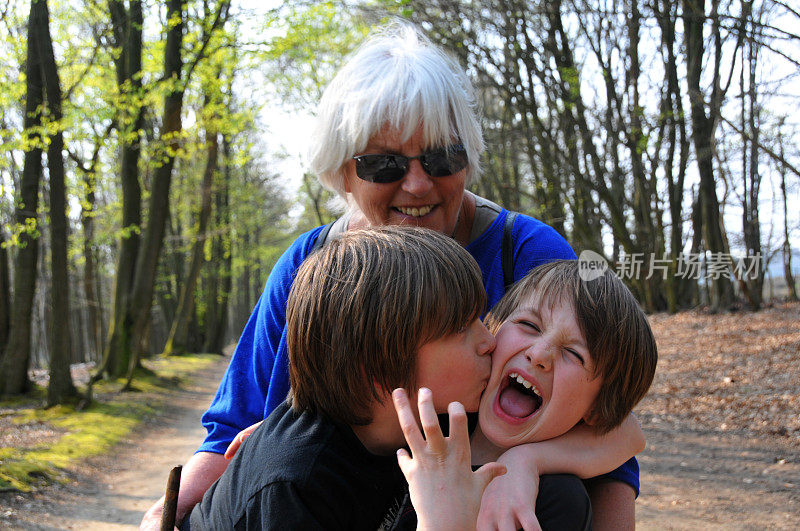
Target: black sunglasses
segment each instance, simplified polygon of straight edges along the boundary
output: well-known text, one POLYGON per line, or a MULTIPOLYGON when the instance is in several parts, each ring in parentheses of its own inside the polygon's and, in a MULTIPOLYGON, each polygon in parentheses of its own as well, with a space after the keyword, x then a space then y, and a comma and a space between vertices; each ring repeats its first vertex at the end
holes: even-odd
POLYGON ((432 177, 443 177, 452 175, 464 169, 469 164, 466 150, 462 144, 455 144, 450 146, 429 151, 414 157, 410 157, 394 154, 369 154, 354 156, 353 158, 356 162, 356 174, 360 179, 374 183, 393 183, 403 178, 407 172, 411 160, 418 159, 425 172, 432 177))

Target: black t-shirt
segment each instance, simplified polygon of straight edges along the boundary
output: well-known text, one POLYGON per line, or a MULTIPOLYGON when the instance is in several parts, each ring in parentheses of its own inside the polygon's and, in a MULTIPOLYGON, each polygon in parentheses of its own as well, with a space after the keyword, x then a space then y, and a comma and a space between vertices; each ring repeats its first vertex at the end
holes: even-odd
POLYGON ((408 489, 394 456, 377 456, 367 451, 349 427, 334 423, 322 416, 306 412, 298 414, 283 402, 243 444, 223 475, 207 491, 201 503, 196 506, 182 529, 197 531, 205 529, 322 529, 373 530, 391 527, 408 489))

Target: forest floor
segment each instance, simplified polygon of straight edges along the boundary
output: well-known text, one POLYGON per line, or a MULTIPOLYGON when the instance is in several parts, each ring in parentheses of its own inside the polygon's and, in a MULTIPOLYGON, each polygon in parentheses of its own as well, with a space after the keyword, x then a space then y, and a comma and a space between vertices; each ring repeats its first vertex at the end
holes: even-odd
MULTIPOLYGON (((744 312, 716 315, 694 312, 650 317, 659 344, 659 363, 653 388, 636 410, 648 439, 647 449, 640 457, 642 490, 637 502, 637 524, 640 529, 796 529, 800 518, 800 304, 778 304, 755 314, 744 312)), ((25 529, 134 529, 148 506, 162 494, 169 470, 189 457, 203 436, 198 419, 210 400, 227 361, 227 357, 199 372, 190 385, 177 389, 165 413, 109 455, 90 459, 69 472, 69 483, 46 487, 33 494, 0 493, 0 528, 25 529)))
POLYGON ((635 410, 647 435, 647 448, 640 457, 642 489, 637 502, 637 521, 641 529, 797 529, 800 518, 800 303, 778 304, 756 313, 745 312, 711 315, 698 312, 650 316, 659 349, 659 360, 655 380, 649 394, 635 410))

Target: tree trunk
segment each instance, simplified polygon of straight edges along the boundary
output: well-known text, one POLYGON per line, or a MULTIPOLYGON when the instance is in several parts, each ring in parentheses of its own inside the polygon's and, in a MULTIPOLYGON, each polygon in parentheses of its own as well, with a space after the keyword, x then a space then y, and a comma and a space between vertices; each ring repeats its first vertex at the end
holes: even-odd
POLYGON ((5 247, 5 236, 4 231, 0 228, 0 365, 1 367, 9 335, 11 308, 10 289, 9 280, 10 282, 9 270, 8 253, 5 247))
POLYGON ((676 263, 683 250, 683 199, 685 178, 690 148, 677 70, 677 59, 675 50, 677 7, 671 0, 663 0, 658 14, 659 22, 662 32, 662 46, 666 52, 664 67, 667 89, 661 114, 665 118, 667 129, 668 154, 664 166, 668 193, 670 229, 669 253, 671 264, 668 272, 666 296, 669 312, 673 313, 691 304, 692 281, 678 276, 676 263), (677 173, 675 163, 676 153, 678 160, 677 173))
MULTIPOLYGON (((780 185, 782 197, 783 211, 784 220, 783 227, 784 240, 782 250, 785 280, 789 291, 789 301, 798 301, 798 294, 797 289, 792 271, 792 250, 790 242, 790 237, 788 221, 788 205, 786 185, 786 170, 784 166, 780 164, 779 171, 781 179, 780 185)), ((784 150, 782 132, 784 124, 782 119, 778 131, 778 137, 780 157, 784 158, 784 150)))
POLYGON ((231 254, 241 249, 240 255, 245 258, 243 261, 242 274, 236 279, 236 294, 234 315, 232 321, 234 332, 239 333, 243 330, 247 319, 253 309, 251 293, 252 280, 251 267, 251 259, 246 255, 246 250, 251 248, 250 243, 251 236, 249 230, 245 230, 235 246, 231 243, 231 254))
MULTIPOLYGON (((70 374, 72 344, 71 339, 67 245, 68 238, 62 132, 58 130, 49 137, 48 156, 50 203, 50 215, 52 304, 49 328, 50 338, 50 375, 47 397, 48 406, 62 403, 77 393, 70 374)), ((35 43, 38 48, 41 60, 45 92, 50 119, 60 126, 62 118, 62 95, 49 27, 49 15, 46 0, 32 0, 31 17, 37 20, 35 43)))
POLYGON ((138 101, 141 95, 142 41, 143 14, 141 0, 130 0, 130 8, 126 11, 121 0, 109 0, 109 7, 116 44, 120 49, 120 56, 116 61, 117 83, 121 106, 134 108, 133 113, 122 113, 118 116, 120 145, 120 178, 122 190, 122 231, 114 285, 114 302, 102 364, 96 376, 105 372, 112 377, 119 377, 125 373, 130 359, 129 338, 131 322, 127 312, 133 287, 135 267, 139 251, 139 235, 141 223, 141 190, 139 182, 140 132, 143 126, 144 109, 138 101))
POLYGON ((216 233, 212 249, 212 263, 217 265, 215 278, 210 279, 214 289, 208 289, 209 297, 207 307, 205 341, 202 351, 222 354, 228 318, 228 304, 232 287, 232 253, 230 247, 230 211, 228 203, 228 191, 231 178, 231 162, 230 141, 223 136, 223 159, 224 169, 222 173, 218 192, 216 196, 215 219, 216 233))
MULTIPOLYGON (((206 132, 207 154, 207 162, 204 174, 201 191, 202 195, 200 208, 198 214, 198 226, 193 245, 189 267, 182 287, 177 310, 164 351, 164 355, 178 354, 186 352, 189 324, 194 304, 195 289, 203 261, 207 227, 211 212, 212 200, 212 187, 218 164, 218 133, 207 128, 206 132)), ((207 102, 211 101, 206 97, 207 102)))
MULTIPOLYGON (((185 253, 177 246, 171 246, 161 258, 160 271, 159 276, 162 280, 157 287, 156 291, 157 301, 162 313, 165 326, 170 327, 176 316, 178 301, 183 280, 186 257, 185 253)), ((183 232, 179 217, 171 215, 167 221, 165 229, 165 240, 181 238, 183 232)))
MULTIPOLYGON (((746 254, 744 259, 747 272, 747 278, 742 278, 748 302, 752 310, 757 310, 761 307, 764 276, 764 269, 760 258, 762 253, 759 208, 759 201, 761 178, 759 166, 760 110, 758 102, 756 82, 758 45, 755 39, 755 21, 750 21, 751 32, 747 45, 749 52, 746 63, 749 67, 749 86, 747 92, 747 102, 749 106, 747 123, 743 124, 743 130, 749 129, 749 164, 744 168, 743 179, 746 186, 743 213, 743 229, 746 254)), ((744 71, 745 65, 743 61, 742 70, 744 71)), ((748 145, 746 138, 744 146, 748 145)))
MULTIPOLYGON (((657 231, 654 220, 653 207, 656 201, 654 192, 645 170, 644 159, 647 140, 644 136, 641 116, 643 112, 641 105, 639 88, 640 68, 639 48, 641 17, 636 0, 629 0, 630 12, 627 25, 629 66, 628 79, 629 90, 628 117, 628 130, 625 135, 627 148, 631 163, 631 172, 633 179, 633 210, 635 225, 634 231, 639 252, 644 253, 645 262, 652 257, 658 256, 658 251, 662 249, 661 240, 662 235, 657 231)), ((659 275, 654 275, 648 279, 633 279, 633 284, 638 286, 641 291, 643 305, 646 311, 651 312, 663 309, 661 295, 662 289, 659 275)))
POLYGON ((162 152, 155 155, 157 160, 161 157, 162 163, 155 169, 151 184, 151 192, 148 211, 149 217, 136 266, 134 285, 125 323, 130 325, 128 334, 122 334, 128 341, 127 349, 132 353, 129 361, 126 387, 128 387, 138 364, 149 321, 159 255, 161 250, 166 222, 169 215, 169 193, 176 152, 179 148, 179 134, 182 128, 181 115, 183 100, 182 67, 182 56, 181 52, 183 37, 185 0, 168 0, 167 19, 169 26, 164 54, 164 79, 173 84, 171 89, 165 97, 160 138, 162 152))
MULTIPOLYGON (((702 223, 702 235, 707 251, 724 254, 728 252, 722 230, 722 223, 716 191, 716 183, 713 165, 713 155, 715 139, 715 122, 718 118, 719 106, 717 88, 711 98, 709 115, 706 114, 704 94, 700 87, 704 53, 704 44, 705 0, 683 0, 683 17, 685 32, 685 41, 684 46, 687 65, 687 79, 692 127, 692 134, 700 179, 699 190, 699 201, 702 223)), ((710 280, 709 291, 709 304, 712 311, 726 310, 733 301, 733 289, 730 280, 722 274, 719 278, 710 280)), ((715 84, 719 77, 719 66, 718 61, 715 65, 715 84)), ((711 18, 717 17, 715 12, 711 18)))
POLYGON ((38 251, 38 228, 37 223, 38 193, 42 170, 42 155, 41 140, 38 130, 42 124, 41 108, 43 101, 43 87, 40 56, 36 44, 37 19, 35 2, 32 2, 28 25, 28 45, 25 68, 26 74, 26 94, 24 124, 24 133, 28 138, 29 147, 25 154, 16 211, 16 222, 25 229, 20 236, 19 247, 15 263, 14 294, 8 343, 0 372, 0 396, 21 394, 29 390, 31 385, 27 375, 31 352, 31 329, 33 302, 35 292, 38 251))
POLYGON ((94 353, 94 359, 98 360, 102 352, 103 344, 103 332, 104 328, 103 319, 104 313, 102 299, 99 295, 99 279, 97 274, 94 229, 95 189, 96 183, 95 164, 93 163, 89 171, 83 174, 86 191, 81 210, 81 222, 83 230, 83 239, 82 244, 85 263, 82 281, 88 312, 89 343, 94 353))

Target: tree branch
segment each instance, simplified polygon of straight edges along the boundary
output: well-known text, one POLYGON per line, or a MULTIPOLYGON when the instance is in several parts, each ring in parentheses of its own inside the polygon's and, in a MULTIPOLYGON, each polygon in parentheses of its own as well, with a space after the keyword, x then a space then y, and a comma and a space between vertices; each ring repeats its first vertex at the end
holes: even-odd
POLYGON ((88 61, 84 70, 78 77, 74 84, 68 88, 63 97, 63 101, 70 101, 73 91, 78 87, 89 72, 93 66, 97 57, 99 49, 99 42, 96 42, 92 52, 91 56, 88 61))
MULTIPOLYGON (((759 141, 756 145, 761 149, 775 161, 781 163, 786 168, 798 176, 800 176, 800 169, 792 164, 779 154, 763 143, 759 141)), ((750 135, 735 124, 729 120, 721 116, 720 119, 731 127, 736 133, 741 135, 749 141, 753 141, 752 135, 750 135)))
POLYGON ((193 59, 188 63, 188 66, 185 70, 182 91, 185 91, 191 78, 193 71, 202 58, 205 56, 204 53, 208 46, 214 34, 214 30, 224 24, 228 17, 230 5, 230 0, 220 0, 218 9, 214 15, 214 20, 210 27, 204 31, 205 37, 201 45, 193 59))

